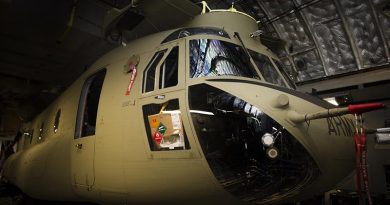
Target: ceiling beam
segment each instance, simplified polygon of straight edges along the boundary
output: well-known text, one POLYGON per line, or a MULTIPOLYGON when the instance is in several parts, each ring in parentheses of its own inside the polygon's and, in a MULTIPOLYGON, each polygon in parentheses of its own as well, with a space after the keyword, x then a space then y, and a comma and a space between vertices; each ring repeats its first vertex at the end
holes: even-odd
POLYGON ((357 68, 359 70, 363 69, 362 63, 363 63, 362 57, 358 49, 355 38, 353 37, 352 32, 349 27, 347 23, 347 19, 343 12, 341 2, 340 4, 339 0, 332 0, 336 8, 338 14, 341 20, 341 24, 343 27, 345 31, 348 38, 347 38, 351 47, 352 51, 352 53, 356 62, 357 68))
MULTIPOLYGON (((329 76, 328 66, 329 65, 325 63, 325 61, 322 49, 320 47, 320 43, 319 43, 317 38, 314 35, 315 32, 313 30, 308 21, 308 20, 302 10, 297 10, 297 14, 296 17, 300 20, 302 20, 302 24, 303 28, 307 30, 309 38, 314 42, 315 48, 317 51, 321 62, 323 66, 322 65, 325 75, 325 76, 329 76)), ((297 6, 296 0, 293 0, 294 7, 298 7, 297 6)), ((314 2, 317 3, 318 1, 314 2)))
POLYGON ((0 75, 9 76, 11 76, 15 78, 30 79, 36 81, 48 83, 51 82, 56 82, 55 76, 57 76, 56 71, 46 72, 39 71, 33 68, 24 66, 23 65, 9 64, 10 63, 0 61, 0 75))
POLYGON ((372 13, 374 18, 374 23, 377 29, 378 29, 379 35, 380 36, 384 46, 385 53, 387 58, 387 62, 390 63, 390 53, 388 43, 387 45, 386 40, 383 29, 379 22, 378 16, 374 5, 372 1, 373 0, 367 0, 372 13))
POLYGON ((298 90, 305 92, 311 92, 313 88, 318 91, 318 92, 346 87, 354 86, 358 86, 363 84, 370 83, 378 81, 389 80, 390 78, 390 66, 386 66, 376 69, 365 69, 353 72, 347 74, 343 74, 332 76, 331 78, 319 80, 315 82, 310 82, 298 85, 298 90))

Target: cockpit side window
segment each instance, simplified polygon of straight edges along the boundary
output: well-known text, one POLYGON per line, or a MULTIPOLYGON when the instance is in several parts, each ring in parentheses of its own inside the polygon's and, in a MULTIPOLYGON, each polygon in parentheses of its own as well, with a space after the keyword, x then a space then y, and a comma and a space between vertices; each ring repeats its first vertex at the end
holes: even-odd
POLYGON ((278 85, 284 87, 286 87, 286 85, 276 68, 274 67, 272 63, 268 57, 262 54, 249 50, 249 52, 256 65, 260 71, 265 80, 266 81, 270 83, 278 85))
POLYGON ((151 151, 160 151, 183 150, 190 149, 190 147, 182 121, 182 114, 179 108, 179 99, 173 99, 161 104, 147 104, 142 107, 144 117, 145 127, 147 135, 150 148, 151 151))
POLYGON ((167 57, 161 65, 160 68, 159 89, 171 87, 176 86, 178 83, 178 68, 179 50, 178 46, 177 46, 172 49, 167 57))
POLYGON ((244 49, 240 46, 235 44, 219 40, 213 39, 198 39, 194 40, 190 40, 190 77, 193 78, 201 77, 218 76, 237 76, 258 79, 260 79, 250 60, 247 56, 244 49))
POLYGON ((285 78, 287 82, 291 88, 296 89, 296 87, 295 83, 292 78, 286 71, 286 69, 280 61, 273 59, 274 62, 278 68, 280 72, 285 78))
POLYGON ((75 139, 77 138, 95 135, 96 125, 96 121, 100 96, 105 76, 106 72, 106 69, 103 69, 91 76, 85 81, 81 94, 79 104, 77 115, 76 124, 75 135, 75 139))
POLYGON ((154 89, 155 82, 155 78, 156 68, 158 64, 161 60, 167 50, 163 50, 156 53, 155 53, 151 61, 150 61, 143 74, 143 87, 142 91, 143 93, 153 91, 154 89))

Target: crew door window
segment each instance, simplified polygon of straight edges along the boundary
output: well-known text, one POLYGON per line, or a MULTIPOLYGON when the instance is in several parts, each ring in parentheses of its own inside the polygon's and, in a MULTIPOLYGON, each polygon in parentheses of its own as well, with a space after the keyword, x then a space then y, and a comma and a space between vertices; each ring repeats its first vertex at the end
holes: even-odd
POLYGON ((176 86, 178 83, 178 66, 179 52, 178 46, 177 46, 172 49, 167 57, 161 65, 160 68, 159 89, 171 87, 176 86))
POLYGON ((31 129, 29 133, 30 137, 30 142, 28 143, 32 144, 32 142, 34 134, 34 129, 31 129))
POLYGON ((42 122, 40 128, 39 127, 39 132, 38 141, 41 141, 43 138, 44 126, 44 122, 42 122))
POLYGON ((53 128, 54 133, 57 133, 59 127, 59 123, 61 114, 61 110, 59 109, 56 114, 53 128))
POLYGON ((95 135, 96 127, 96 121, 97 115, 100 96, 102 87, 106 73, 106 69, 104 69, 89 77, 85 82, 81 93, 78 110, 76 123, 75 138, 85 137, 88 136, 95 135))

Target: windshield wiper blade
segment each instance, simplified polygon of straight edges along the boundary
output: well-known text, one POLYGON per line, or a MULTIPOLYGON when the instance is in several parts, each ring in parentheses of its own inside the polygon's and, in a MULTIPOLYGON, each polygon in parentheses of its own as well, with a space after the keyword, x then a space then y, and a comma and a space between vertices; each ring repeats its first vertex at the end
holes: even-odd
POLYGON ((239 42, 240 41, 242 48, 243 46, 244 52, 245 52, 248 59, 249 59, 250 61, 251 57, 248 50, 245 46, 245 45, 240 36, 238 32, 234 32, 234 37, 238 38, 239 42))

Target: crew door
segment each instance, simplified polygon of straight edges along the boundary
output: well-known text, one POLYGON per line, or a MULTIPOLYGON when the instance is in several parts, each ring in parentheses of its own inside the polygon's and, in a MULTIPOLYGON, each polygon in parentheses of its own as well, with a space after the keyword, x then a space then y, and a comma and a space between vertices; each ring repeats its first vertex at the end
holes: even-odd
POLYGON ((96 122, 99 115, 99 102, 104 80, 106 73, 106 69, 103 69, 87 78, 83 86, 81 93, 78 107, 74 139, 72 143, 71 153, 72 161, 71 165, 72 169, 72 184, 79 186, 90 188, 93 186, 95 180, 94 171, 94 163, 95 141, 96 135, 98 131, 96 122))
POLYGON ((181 40, 161 47, 155 52, 143 73, 142 92, 140 100, 140 107, 146 133, 145 140, 148 147, 146 148, 149 152, 148 156, 153 159, 166 158, 189 158, 200 157, 199 153, 194 152, 191 148, 194 144, 192 133, 188 121, 185 84, 185 41, 181 40))

